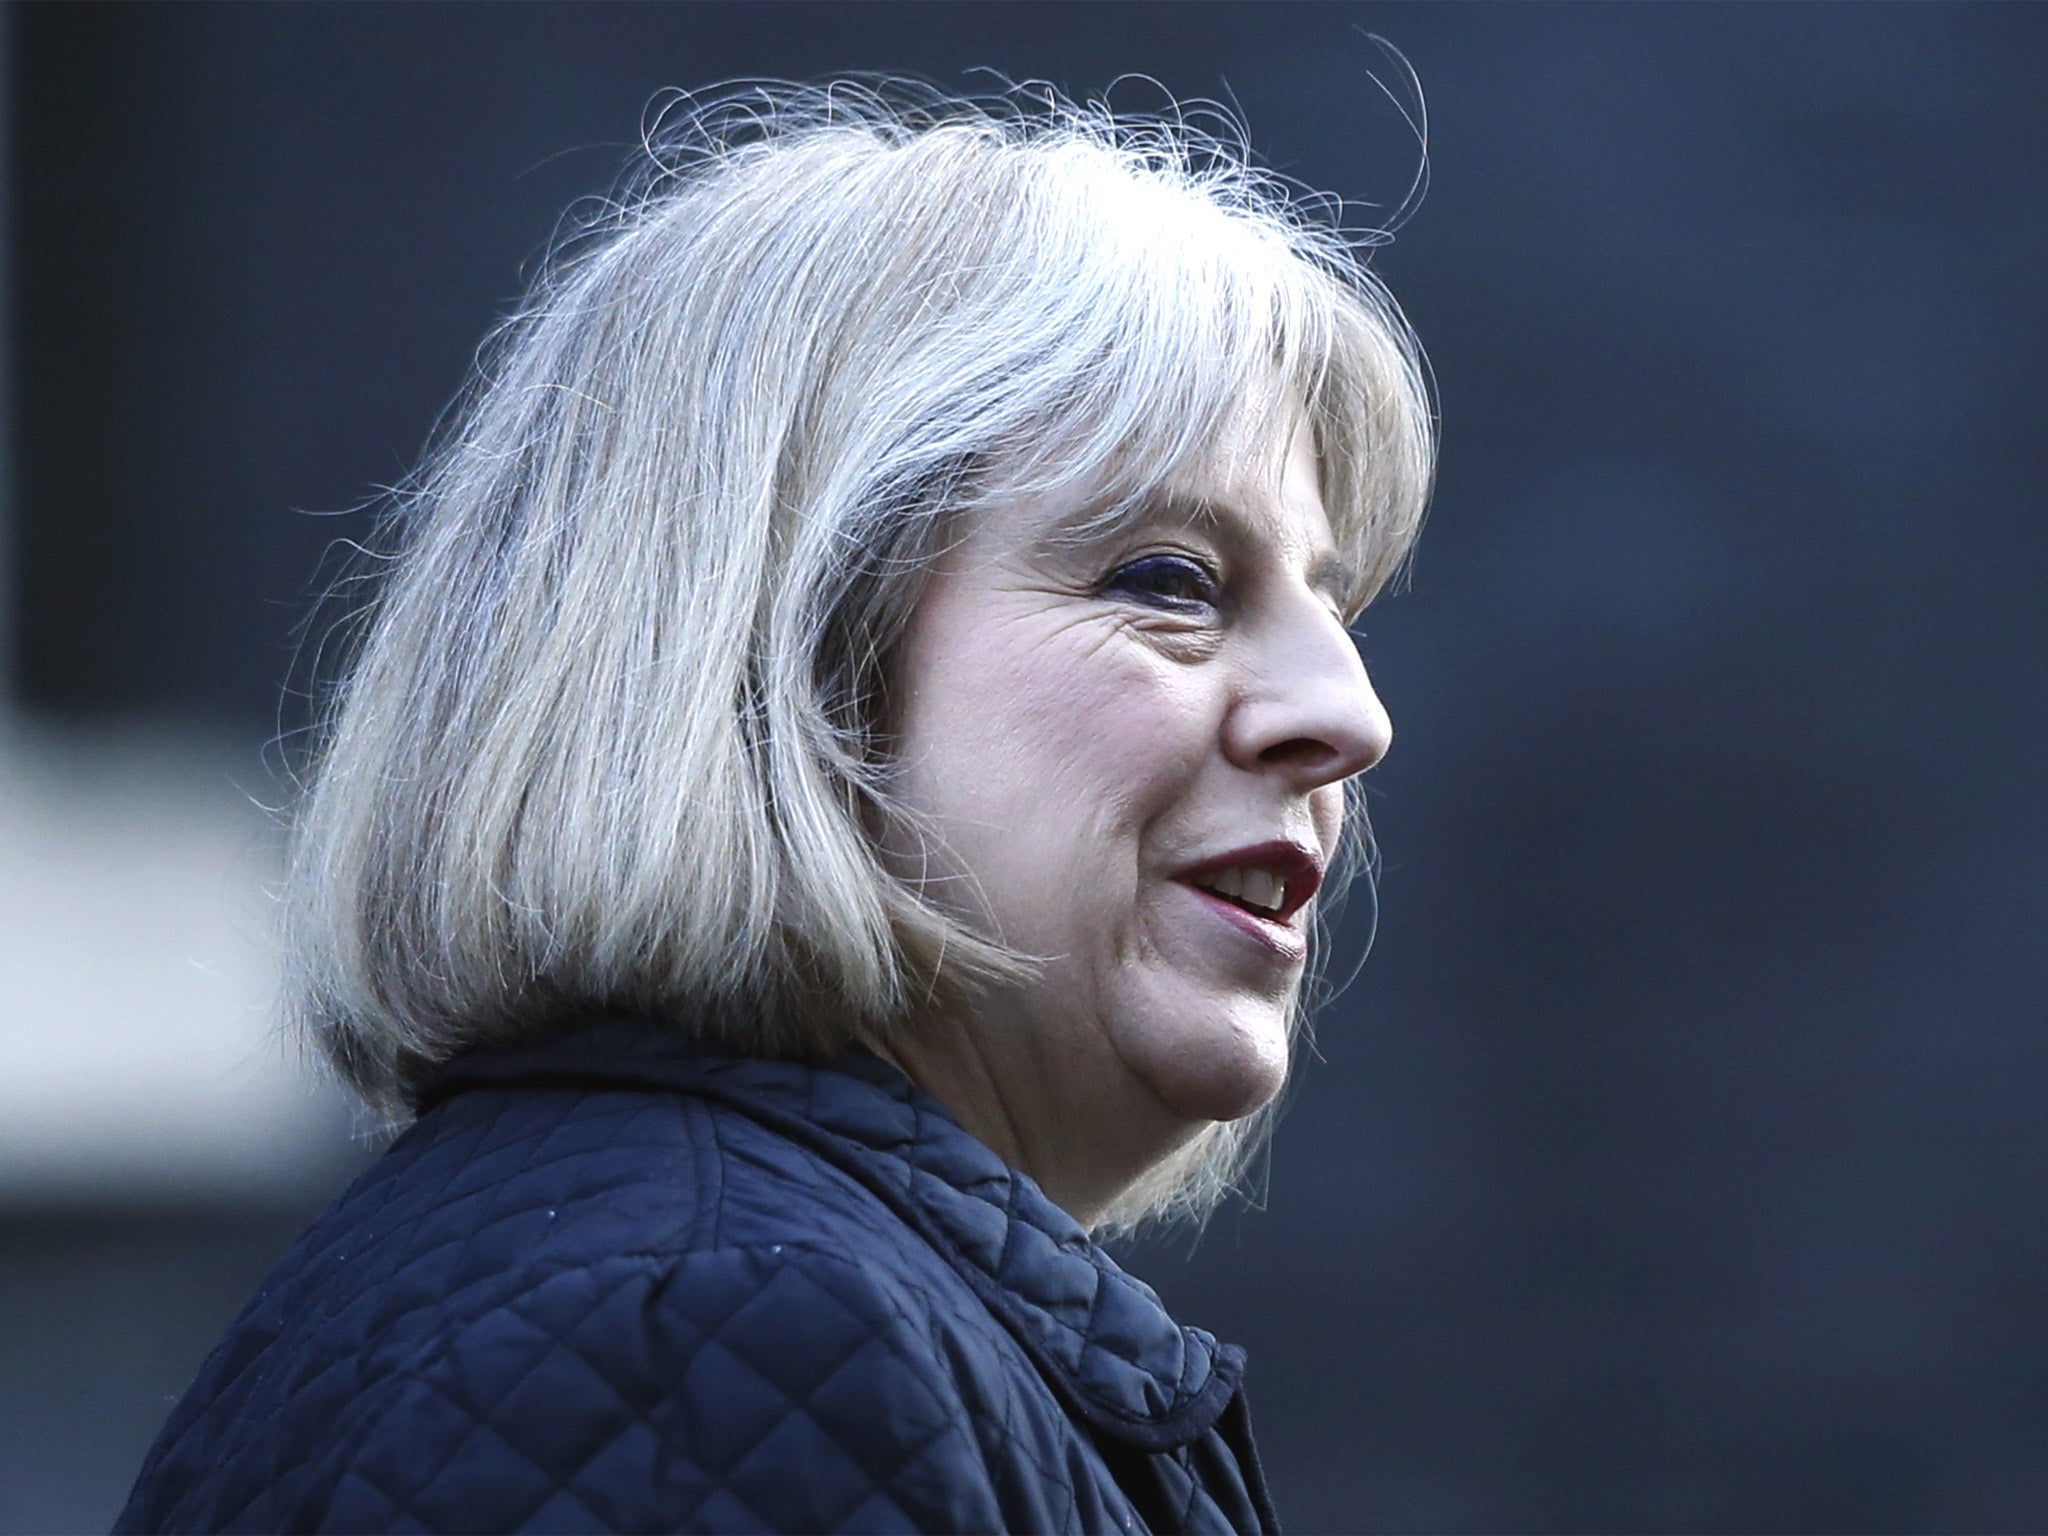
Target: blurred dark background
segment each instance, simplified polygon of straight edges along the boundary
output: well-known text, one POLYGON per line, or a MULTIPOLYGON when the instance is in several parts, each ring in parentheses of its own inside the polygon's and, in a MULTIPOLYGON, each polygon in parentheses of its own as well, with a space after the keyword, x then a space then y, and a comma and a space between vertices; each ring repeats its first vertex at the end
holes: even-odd
MULTIPOLYGON (((1412 6, 1255 4, 12 6, 7 13, 12 426, 1 524, 12 717, 59 734, 144 718, 205 738, 256 776, 326 550, 367 530, 357 505, 403 472, 569 203, 611 184, 657 91, 742 76, 904 70, 975 90, 978 65, 1092 94, 1127 72, 1239 106, 1270 165, 1361 202, 1399 203, 1418 158, 1373 32, 1407 55, 1428 98, 1432 190, 1379 263, 1432 353, 1445 417, 1442 479, 1410 589, 1366 615, 1364 648, 1400 737, 1372 796, 1386 863, 1376 952, 1321 1025, 1278 1140, 1266 1205, 1129 1256, 1183 1317, 1251 1347, 1253 1412, 1282 1514, 1296 1531, 2019 1531, 2048 1529, 2048 876, 2048 522, 2043 506, 2048 368, 2048 10, 2038 6, 1412 6)), ((242 1299, 349 1162, 271 1194, 0 1191, 0 1528, 103 1527, 163 1414, 242 1299)))

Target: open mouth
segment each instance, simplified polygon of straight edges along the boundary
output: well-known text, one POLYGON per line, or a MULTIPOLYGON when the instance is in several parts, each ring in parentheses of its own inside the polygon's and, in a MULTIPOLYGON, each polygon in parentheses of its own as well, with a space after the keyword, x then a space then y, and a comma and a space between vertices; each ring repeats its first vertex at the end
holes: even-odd
POLYGON ((1323 878, 1320 863, 1307 849, 1282 839, 1219 855, 1187 870, 1181 877, 1202 893, 1265 923, 1291 929, 1294 916, 1313 898, 1323 878))
POLYGON ((1262 919, 1279 923, 1288 914, 1287 881, 1270 871, 1240 867, 1227 868, 1194 877, 1190 883, 1262 919))

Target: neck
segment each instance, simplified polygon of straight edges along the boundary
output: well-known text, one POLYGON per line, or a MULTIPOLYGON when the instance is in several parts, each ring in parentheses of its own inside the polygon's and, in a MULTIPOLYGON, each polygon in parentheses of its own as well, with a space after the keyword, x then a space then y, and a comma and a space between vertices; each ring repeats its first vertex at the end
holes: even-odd
POLYGON ((924 1017, 885 1041, 871 1040, 866 1044, 944 1106, 962 1127, 1013 1168, 1030 1175, 1048 1197, 1085 1228, 1095 1228, 1119 1198, 1143 1176, 1199 1135, 1208 1124, 1177 1117, 1156 1096, 1132 1083, 1102 1081, 1113 1074, 1078 1072, 1074 1063, 1052 1059, 1021 1019, 1015 1029, 966 1027, 954 1020, 924 1017), (1003 1041, 1006 1048, 991 1049, 990 1040, 1003 1041))

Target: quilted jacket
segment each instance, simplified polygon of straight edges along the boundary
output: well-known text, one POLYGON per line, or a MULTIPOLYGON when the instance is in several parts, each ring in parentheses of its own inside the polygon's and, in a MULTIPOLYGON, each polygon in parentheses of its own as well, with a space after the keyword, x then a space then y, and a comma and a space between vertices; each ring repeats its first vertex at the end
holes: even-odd
POLYGON ((824 1065, 711 1056, 644 1024, 607 1020, 552 1042, 460 1056, 429 1086, 418 1121, 300 1238, 214 1352, 147 1458, 118 1531, 1272 1531, 1277 1529, 1248 1433, 1239 1351, 1171 1321, 1150 1289, 1122 1272, 1073 1221, 886 1063, 862 1053, 824 1065))

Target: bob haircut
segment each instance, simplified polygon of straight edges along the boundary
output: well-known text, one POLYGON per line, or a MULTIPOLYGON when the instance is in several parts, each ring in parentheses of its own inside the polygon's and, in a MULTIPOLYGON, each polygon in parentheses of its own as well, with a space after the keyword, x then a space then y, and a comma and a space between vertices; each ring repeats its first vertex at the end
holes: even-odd
MULTIPOLYGON (((1397 571, 1421 523, 1435 455, 1429 386, 1412 334, 1361 254, 1379 235, 1348 236, 1227 140, 1188 127, 1179 114, 1131 118, 1043 93, 973 102, 895 84, 747 88, 652 134, 639 179, 557 249, 521 307, 500 329, 421 468, 386 506, 387 568, 315 740, 287 887, 287 1011, 376 1114, 401 1121, 421 1074, 467 1046, 530 1037, 600 1011, 644 1016, 745 1054, 815 1056, 890 1037, 1032 965, 884 865, 875 834, 890 816, 888 702, 892 658, 929 572, 961 521, 1018 496, 1064 495, 1093 530, 1114 526, 1254 409, 1276 429, 1305 405, 1334 536, 1357 570, 1354 613, 1397 571)), ((1242 1170, 1263 1123, 1215 1126, 1112 1211, 1107 1225, 1209 1210, 1242 1170)))

